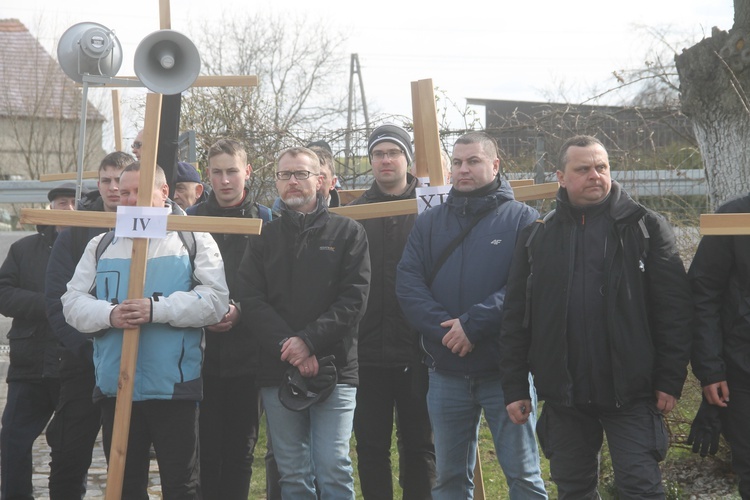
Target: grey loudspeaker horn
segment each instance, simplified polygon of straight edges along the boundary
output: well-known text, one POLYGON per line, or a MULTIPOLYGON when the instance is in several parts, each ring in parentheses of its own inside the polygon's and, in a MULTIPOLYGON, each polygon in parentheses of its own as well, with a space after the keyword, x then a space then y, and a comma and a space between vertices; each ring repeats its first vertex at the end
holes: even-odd
POLYGON ((169 95, 181 93, 192 85, 198 76, 201 66, 199 53, 196 47, 190 39, 178 32, 171 30, 159 30, 148 35, 141 41, 136 50, 134 61, 134 71, 142 83, 150 90, 154 92, 169 95))
POLYGON ((65 74, 78 83, 82 82, 83 75, 114 77, 119 70, 122 63, 122 48, 113 31, 100 24, 92 22, 83 22, 74 25, 67 29, 60 39, 57 50, 58 61, 65 74))

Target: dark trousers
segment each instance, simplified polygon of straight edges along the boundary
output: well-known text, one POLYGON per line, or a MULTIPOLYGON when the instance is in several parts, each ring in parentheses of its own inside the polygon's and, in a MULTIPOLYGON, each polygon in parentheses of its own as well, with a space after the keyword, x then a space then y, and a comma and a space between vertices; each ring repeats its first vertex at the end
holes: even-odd
MULTIPOLYGON (((133 401, 123 484, 122 500, 148 500, 147 490, 150 460, 149 453, 152 444, 156 453, 159 469, 163 500, 201 500, 199 479, 200 471, 198 455, 198 405, 197 401, 167 400, 133 401)), ((115 398, 107 398, 101 401, 101 407, 103 430, 103 443, 108 463, 112 439, 115 408, 115 398)))
POLYGON ((0 498, 4 500, 21 499, 33 499, 32 472, 32 448, 34 442, 44 429, 53 413, 59 397, 59 379, 44 379, 38 382, 27 382, 13 381, 8 383, 7 401, 2 416, 2 428, 0 432, 0 498))
POLYGON ((408 500, 431 499, 431 490, 436 478, 434 446, 426 401, 428 385, 427 367, 420 364, 413 367, 393 367, 387 368, 359 366, 359 383, 354 420, 359 475, 363 497, 368 500, 393 498, 393 491, 390 452, 395 410, 395 415, 399 456, 399 482, 403 490, 403 498, 408 500))
POLYGON ((96 439, 101 427, 101 414, 99 406, 92 401, 94 382, 94 372, 90 374, 61 379, 61 392, 60 401, 46 431, 47 442, 51 450, 49 492, 51 500, 60 500, 81 499, 85 496, 88 471, 92 461, 92 455, 96 439), (65 390, 69 386, 73 386, 74 390, 65 390))
POLYGON ((201 489, 204 500, 244 500, 248 498, 252 472, 253 454, 258 437, 260 406, 260 396, 255 384, 255 375, 247 375, 239 377, 223 378, 204 375, 204 397, 200 405, 200 435, 201 489))
POLYGON ((727 377, 727 382, 729 387, 730 397, 726 419, 728 440, 732 454, 732 467, 739 481, 739 492, 743 500, 750 500, 750 381, 746 380, 748 376, 734 374, 730 372, 727 377))
POLYGON ((552 480, 557 484, 559 500, 574 499, 600 499, 597 490, 600 451, 603 441, 603 433, 606 433, 619 499, 665 498, 658 463, 666 456, 668 437, 662 414, 657 410, 653 401, 642 400, 629 404, 618 409, 606 410, 589 407, 568 407, 545 402, 541 415, 537 423, 537 433, 541 447, 549 460, 552 480))

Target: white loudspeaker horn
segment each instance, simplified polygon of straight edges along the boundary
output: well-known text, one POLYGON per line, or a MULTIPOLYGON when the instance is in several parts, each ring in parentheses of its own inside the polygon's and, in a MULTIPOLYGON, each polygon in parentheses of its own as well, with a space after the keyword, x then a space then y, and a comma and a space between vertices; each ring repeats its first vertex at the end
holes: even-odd
POLYGON ((141 82, 150 90, 154 92, 169 95, 178 94, 189 88, 199 75, 201 65, 198 50, 191 40, 181 33, 171 30, 159 30, 148 35, 141 41, 136 50, 134 60, 134 71, 141 82))
POLYGON ((92 22, 83 22, 74 25, 67 29, 60 39, 57 48, 58 61, 65 74, 78 83, 82 83, 84 75, 114 77, 119 70, 122 63, 122 49, 120 43, 111 30, 100 24, 92 22))

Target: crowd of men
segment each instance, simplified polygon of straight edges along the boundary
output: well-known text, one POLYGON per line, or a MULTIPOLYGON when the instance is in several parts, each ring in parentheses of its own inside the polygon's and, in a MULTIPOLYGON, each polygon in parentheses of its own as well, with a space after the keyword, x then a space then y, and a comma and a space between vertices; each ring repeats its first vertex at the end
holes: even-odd
MULTIPOLYGON (((393 499, 391 440, 395 429, 399 457, 398 480, 405 499, 473 499, 479 423, 483 412, 512 499, 547 498, 536 441, 549 460, 551 477, 560 499, 596 499, 600 452, 606 435, 620 499, 666 498, 659 467, 669 444, 664 418, 678 403, 690 361, 705 394, 691 437, 703 455, 722 431, 727 436, 742 498, 750 498, 750 275, 747 236, 703 237, 688 273, 678 255, 673 231, 665 218, 633 200, 611 176, 607 150, 595 136, 575 136, 563 143, 558 160, 556 208, 545 215, 515 199, 509 183, 502 178, 498 145, 484 132, 468 132, 454 143, 449 167, 452 186, 444 203, 417 214, 354 220, 328 211, 339 204, 334 157, 324 141, 283 150, 274 162, 278 200, 271 210, 250 197, 251 166, 241 141, 221 139, 209 147, 205 181, 190 163, 177 164, 173 202, 164 170, 156 168, 151 206, 170 208, 172 214, 262 219, 260 236, 223 234, 218 220, 212 232, 171 231, 150 243, 143 297, 127 298, 133 238, 116 236, 110 229, 44 227, 13 244, 0 270, 0 313, 12 318, 7 400, 0 432, 0 499, 33 498, 31 445, 46 427, 51 454, 49 488, 51 499, 83 498, 96 435, 101 431, 108 461, 112 441, 124 329, 140 329, 122 498, 145 499, 150 462, 155 454, 164 499, 247 499, 261 416, 267 416, 266 493, 269 499, 354 499, 355 491, 349 443, 354 434, 361 491, 364 499, 393 499)), ((414 199, 419 182, 409 171, 414 155, 408 131, 388 123, 373 130, 367 145, 374 182, 352 205, 414 199)), ((137 203, 141 166, 133 156, 121 152, 108 154, 99 165, 98 191, 86 193, 76 208, 74 184, 49 190, 50 208, 110 211, 137 203)), ((750 212, 750 195, 720 208, 719 212, 750 212)), ((132 150, 139 157, 144 138, 139 133, 132 150)))

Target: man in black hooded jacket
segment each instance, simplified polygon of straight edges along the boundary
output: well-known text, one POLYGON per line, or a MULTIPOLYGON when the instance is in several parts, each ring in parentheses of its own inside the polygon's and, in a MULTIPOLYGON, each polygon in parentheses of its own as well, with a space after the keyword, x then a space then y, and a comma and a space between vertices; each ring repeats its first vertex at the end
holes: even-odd
POLYGON ((555 213, 525 229, 518 239, 506 295, 501 340, 503 387, 508 414, 515 423, 526 422, 530 405, 528 372, 532 372, 539 399, 546 401, 536 427, 540 445, 550 461, 550 468, 560 499, 597 499, 598 455, 606 432, 620 499, 665 498, 658 463, 665 456, 668 439, 662 416, 672 410, 681 394, 690 354, 692 310, 689 286, 671 227, 664 218, 633 201, 610 176, 608 153, 600 141, 592 136, 575 136, 562 145, 557 174, 560 185, 555 213))

